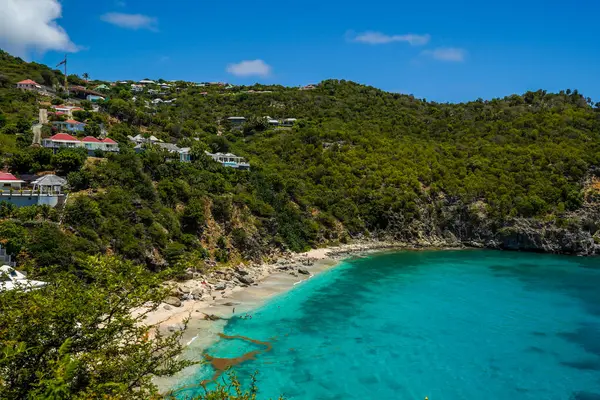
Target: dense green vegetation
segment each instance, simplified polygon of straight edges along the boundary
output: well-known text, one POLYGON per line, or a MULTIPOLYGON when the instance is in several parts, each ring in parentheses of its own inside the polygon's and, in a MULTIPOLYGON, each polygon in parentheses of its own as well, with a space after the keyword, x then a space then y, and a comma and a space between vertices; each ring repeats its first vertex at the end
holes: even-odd
MULTIPOLYGON (((68 178, 71 193, 64 209, 0 205, 0 244, 17 257, 20 269, 55 283, 42 291, 0 296, 9 311, 0 320, 0 337, 8 352, 0 363, 0 393, 12 398, 63 390, 66 398, 91 398, 105 394, 117 398, 134 379, 141 394, 154 390, 139 369, 121 375, 137 357, 151 356, 152 345, 137 342, 129 357, 116 360, 115 371, 88 371, 89 360, 74 360, 63 355, 93 352, 95 363, 109 358, 116 339, 109 326, 99 331, 98 342, 80 343, 72 337, 95 325, 109 310, 95 302, 111 291, 113 281, 99 283, 95 270, 112 271, 127 284, 115 292, 131 290, 131 280, 179 275, 189 267, 260 259, 274 250, 301 251, 321 244, 367 237, 407 240, 438 237, 460 241, 492 239, 526 219, 568 230, 582 230, 599 241, 598 197, 586 195, 591 181, 600 174, 600 106, 573 90, 553 94, 539 91, 487 101, 481 100, 460 104, 439 104, 346 81, 326 80, 313 90, 257 85, 250 87, 198 86, 184 82, 171 83, 169 87, 149 86, 159 94, 132 93, 130 85, 105 83, 108 100, 100 103, 100 112, 79 112, 75 117, 90 124, 85 133, 98 137, 100 123, 108 127, 108 136, 120 142, 121 154, 87 159, 84 153, 68 149, 53 155, 49 150, 29 147, 29 127, 36 118, 39 100, 60 105, 62 98, 45 99, 13 89, 17 80, 28 78, 55 85, 63 75, 39 64, 29 64, 0 52, 0 156, 9 170, 20 175, 52 170, 68 178), (192 148, 193 162, 180 164, 169 152, 152 146, 137 154, 127 136, 155 135, 164 141, 192 148), (205 155, 205 150, 235 153, 250 160, 250 172, 224 168, 205 155), (263 119, 297 117, 294 128, 271 128, 263 119), (249 121, 238 130, 225 120, 230 116, 244 116, 249 121), (34 321, 17 332, 8 328, 18 319, 34 321), (54 332, 55 320, 67 318, 69 330, 54 332), (150 104, 155 97, 174 100, 173 104, 150 104), (31 305, 31 310, 14 310, 10 304, 31 305), (53 338, 47 348, 41 344, 43 334, 53 338), (44 376, 34 376, 35 365, 43 366, 44 376), (64 291, 84 293, 77 300, 64 291)), ((148 374, 167 374, 177 368, 160 370, 161 359, 148 366, 148 374)), ((132 328, 132 320, 121 318, 134 339, 147 331, 132 328)), ((145 293, 134 293, 130 307, 147 298, 145 293)), ((91 89, 104 82, 96 81, 87 84, 91 89)), ((68 77, 71 82, 86 84, 76 77, 68 77)))

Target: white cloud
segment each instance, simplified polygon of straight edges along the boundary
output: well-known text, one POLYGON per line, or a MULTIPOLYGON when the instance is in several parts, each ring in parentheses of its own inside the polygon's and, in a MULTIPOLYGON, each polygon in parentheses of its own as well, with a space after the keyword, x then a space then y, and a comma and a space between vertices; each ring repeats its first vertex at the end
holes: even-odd
POLYGON ((418 34, 389 35, 380 32, 376 32, 368 31, 370 32, 359 33, 351 39, 352 41, 362 43, 374 45, 387 44, 397 42, 406 42, 413 46, 419 46, 427 44, 431 38, 429 34, 418 35, 418 34))
POLYGON ((18 56, 25 57, 31 51, 45 52, 50 50, 70 52, 74 52, 79 49, 71 40, 66 32, 56 21, 61 17, 62 11, 61 5, 58 0, 0 0, 0 47, 18 56))
POLYGON ((157 31, 157 25, 158 21, 156 18, 140 14, 130 14, 114 12, 105 14, 100 17, 102 21, 112 24, 119 27, 133 30, 146 29, 153 31, 157 31))
POLYGON ((126 6, 126 2, 125 1, 117 0, 115 1, 115 5, 118 7, 124 7, 126 6))
POLYGON ((229 64, 227 67, 227 72, 236 76, 244 77, 251 76, 261 76, 265 77, 271 75, 272 67, 265 63, 263 60, 258 59, 256 60, 248 60, 235 64, 229 64))
POLYGON ((466 50, 459 48, 435 48, 437 49, 423 51, 421 54, 425 56, 431 57, 437 60, 451 62, 462 62, 466 59, 467 54, 466 50))

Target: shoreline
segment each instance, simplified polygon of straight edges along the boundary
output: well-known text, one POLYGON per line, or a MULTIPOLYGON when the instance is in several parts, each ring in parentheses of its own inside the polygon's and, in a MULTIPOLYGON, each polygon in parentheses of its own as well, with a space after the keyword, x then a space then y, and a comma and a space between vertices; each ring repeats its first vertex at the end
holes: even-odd
MULTIPOLYGON (((297 284, 335 266, 344 259, 352 256, 389 250, 417 250, 458 249, 462 247, 442 246, 417 246, 399 242, 358 242, 356 243, 312 249, 304 253, 285 254, 267 262, 245 266, 230 267, 216 270, 203 274, 197 274, 191 279, 179 282, 166 282, 171 288, 171 294, 156 310, 149 313, 144 320, 145 324, 158 327, 160 331, 171 332, 182 329, 184 321, 189 318, 188 332, 192 321, 204 321, 205 314, 226 318, 251 310, 270 298, 291 289, 297 284)), ((186 332, 181 340, 185 343, 194 338, 186 332)), ((218 324, 220 320, 207 321, 213 325, 218 324)))
MULTIPOLYGON (((229 268, 224 271, 215 271, 190 281, 176 283, 177 288, 188 288, 199 285, 211 287, 210 295, 203 294, 198 301, 184 294, 189 299, 181 301, 181 307, 176 307, 162 303, 159 309, 147 315, 145 322, 149 325, 156 325, 162 333, 173 332, 184 329, 184 321, 188 319, 187 327, 182 334, 181 343, 185 346, 181 356, 192 361, 204 361, 204 351, 218 340, 229 318, 235 316, 243 315, 261 306, 272 298, 293 289, 297 285, 319 274, 335 267, 349 257, 396 250, 454 250, 462 247, 440 246, 417 246, 396 242, 369 242, 319 248, 303 253, 289 254, 279 257, 270 263, 264 263, 254 267, 254 273, 249 272, 252 267, 248 267, 247 275, 240 275, 241 269, 229 268), (221 291, 213 288, 221 289, 224 283, 218 277, 229 278, 230 287, 226 282, 225 289, 221 291), (247 278, 252 279, 253 284, 239 283, 239 277, 244 277, 243 281, 250 282, 247 278), (228 270, 237 271, 237 278, 227 275, 228 270), (221 318, 215 320, 205 319, 205 314, 221 318)), ((171 390, 175 384, 192 379, 197 373, 199 365, 194 365, 169 378, 156 378, 155 382, 162 392, 171 390)))

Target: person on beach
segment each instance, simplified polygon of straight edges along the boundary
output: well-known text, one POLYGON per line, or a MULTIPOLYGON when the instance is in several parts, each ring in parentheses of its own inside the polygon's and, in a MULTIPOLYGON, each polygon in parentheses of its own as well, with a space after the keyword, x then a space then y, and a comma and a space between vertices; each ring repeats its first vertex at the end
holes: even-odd
POLYGON ((233 307, 232 312, 232 314, 235 314, 235 307, 233 307))

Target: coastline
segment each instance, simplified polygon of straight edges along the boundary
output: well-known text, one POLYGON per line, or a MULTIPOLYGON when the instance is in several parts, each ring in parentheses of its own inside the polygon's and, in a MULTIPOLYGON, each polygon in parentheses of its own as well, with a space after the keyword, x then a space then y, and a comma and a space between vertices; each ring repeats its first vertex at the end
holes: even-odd
MULTIPOLYGON (((210 290, 209 295, 204 294, 197 300, 191 295, 184 294, 185 299, 178 308, 163 302, 157 310, 148 314, 145 321, 149 325, 157 326, 160 331, 165 333, 183 330, 185 319, 188 325, 183 333, 181 341, 184 346, 183 358, 198 362, 204 360, 204 350, 217 341, 230 317, 245 314, 259 307, 273 297, 291 290, 296 285, 336 266, 349 257, 394 250, 431 250, 456 249, 462 247, 450 246, 417 246, 396 242, 361 242, 359 243, 313 249, 305 253, 287 254, 266 263, 249 267, 245 270, 238 267, 215 271, 191 280, 177 283, 173 291, 183 288, 197 294, 198 284, 210 290), (253 281, 252 285, 239 281, 240 276, 247 282, 253 281), (219 319, 204 319, 208 315, 218 317, 219 319)), ((198 365, 183 370, 174 377, 156 378, 155 382, 163 392, 170 390, 175 383, 192 379, 197 372, 198 365)))
POLYGON ((251 310, 270 298, 291 289, 295 285, 333 267, 346 258, 355 255, 391 250, 411 249, 412 250, 458 248, 449 246, 433 246, 429 245, 417 246, 399 242, 363 242, 313 249, 303 253, 287 253, 265 263, 214 270, 205 274, 197 274, 191 279, 180 282, 166 282, 171 288, 171 296, 154 311, 148 313, 144 321, 148 325, 158 327, 161 331, 170 332, 182 329, 185 320, 189 318, 188 327, 183 338, 184 344, 196 337, 189 335, 199 329, 193 329, 201 321, 207 322, 211 325, 219 325, 223 320, 204 320, 205 315, 212 315, 226 319, 233 315, 238 315, 251 310))

